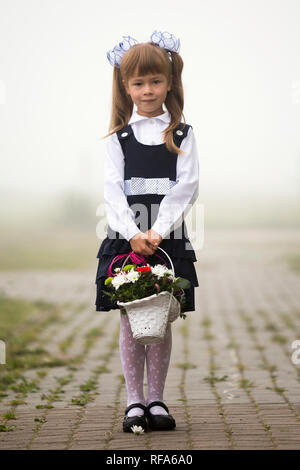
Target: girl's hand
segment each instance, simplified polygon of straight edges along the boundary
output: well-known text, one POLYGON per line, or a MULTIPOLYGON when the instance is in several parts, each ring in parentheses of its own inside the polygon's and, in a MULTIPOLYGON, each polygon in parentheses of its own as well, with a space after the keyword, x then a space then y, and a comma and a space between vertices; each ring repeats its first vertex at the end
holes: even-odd
POLYGON ((146 233, 149 244, 156 250, 160 243, 161 243, 162 239, 161 235, 158 234, 158 233, 151 229, 150 228, 146 233))
POLYGON ((148 256, 153 254, 156 252, 157 248, 162 240, 162 237, 158 233, 151 229, 146 232, 140 232, 130 239, 130 243, 132 250, 136 253, 144 256, 148 256))
POLYGON ((155 252, 155 248, 149 243, 147 237, 148 239, 147 234, 143 232, 140 232, 130 239, 130 243, 132 250, 133 251, 138 254, 144 256, 149 256, 154 254, 155 252))

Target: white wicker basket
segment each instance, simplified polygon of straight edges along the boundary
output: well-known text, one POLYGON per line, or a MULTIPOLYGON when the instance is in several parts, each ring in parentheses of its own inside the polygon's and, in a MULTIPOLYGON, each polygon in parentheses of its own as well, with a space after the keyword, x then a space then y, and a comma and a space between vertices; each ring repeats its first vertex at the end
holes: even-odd
MULTIPOLYGON (((118 305, 124 307, 127 313, 134 339, 141 344, 153 344, 163 342, 166 331, 167 323, 176 320, 180 314, 181 309, 180 304, 177 299, 173 296, 173 289, 172 293, 165 291, 140 299, 129 302, 117 302, 118 305)), ((173 275, 175 275, 173 264, 169 256, 162 248, 157 247, 167 255, 171 264, 173 275)), ((128 258, 128 256, 124 261, 122 269, 128 258)))

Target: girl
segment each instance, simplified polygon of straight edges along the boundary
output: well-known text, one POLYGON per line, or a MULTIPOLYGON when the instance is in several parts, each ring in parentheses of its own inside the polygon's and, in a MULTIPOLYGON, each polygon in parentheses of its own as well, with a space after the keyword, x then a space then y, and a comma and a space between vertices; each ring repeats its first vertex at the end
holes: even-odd
MULTIPOLYGON (((109 266, 116 255, 133 252, 146 257, 150 266, 160 262, 155 254, 159 244, 172 258, 176 275, 190 280, 191 287, 185 290, 187 305, 184 311, 194 311, 194 288, 199 285, 194 265, 197 260, 189 239, 182 215, 188 212, 198 196, 198 181, 199 177, 197 148, 192 126, 181 122, 184 101, 181 77, 183 62, 178 52, 180 43, 171 33, 154 31, 148 43, 139 43, 129 36, 107 53, 108 60, 113 66, 113 81, 112 114, 105 154, 104 202, 108 223, 107 237, 102 242, 97 256, 99 260, 96 281, 97 286, 96 311, 107 311, 120 308, 102 292, 109 266), (162 109, 164 103, 167 110, 162 109)), ((134 341, 127 315, 120 312, 120 336, 119 343, 121 360, 127 391, 127 406, 123 423, 123 431, 130 432, 133 425, 163 430, 175 428, 176 424, 163 400, 163 393, 169 365, 172 343, 171 323, 169 323, 163 343, 144 346, 134 341), (148 393, 145 400, 143 389, 144 367, 146 360, 148 393)), ((121 267, 125 258, 115 263, 114 267, 121 267)))

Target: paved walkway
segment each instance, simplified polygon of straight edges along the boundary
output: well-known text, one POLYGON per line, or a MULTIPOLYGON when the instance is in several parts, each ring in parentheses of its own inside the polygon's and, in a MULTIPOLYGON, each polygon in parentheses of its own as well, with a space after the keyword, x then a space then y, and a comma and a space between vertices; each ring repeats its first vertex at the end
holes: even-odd
MULTIPOLYGON (((50 325, 41 335, 39 342, 57 358, 78 358, 72 369, 68 366, 50 367, 47 375, 39 374, 38 389, 27 393, 23 404, 12 404, 17 394, 12 389, 0 403, 0 415, 12 410, 18 419, 5 422, 16 427, 11 432, 0 432, 0 449, 188 449, 300 449, 300 365, 292 362, 292 342, 300 338, 300 275, 290 269, 287 263, 288 256, 299 255, 300 233, 296 231, 218 231, 206 231, 205 248, 197 252, 198 261, 196 265, 200 284, 196 299, 197 311, 189 313, 186 321, 179 319, 173 324, 173 348, 164 398, 177 422, 176 430, 168 432, 149 432, 139 437, 122 432, 123 411, 126 405, 126 393, 118 351, 119 311, 95 313, 94 308, 96 259, 94 269, 87 272, 38 272, 0 273, 0 289, 10 295, 59 302, 67 302, 61 321, 50 325), (71 403, 75 396, 82 401, 82 405, 71 403), (41 404, 48 404, 49 408, 35 408, 41 404), (64 342, 65 348, 59 347, 64 342)), ((24 374, 29 380, 37 377, 37 370, 31 369, 24 374)))

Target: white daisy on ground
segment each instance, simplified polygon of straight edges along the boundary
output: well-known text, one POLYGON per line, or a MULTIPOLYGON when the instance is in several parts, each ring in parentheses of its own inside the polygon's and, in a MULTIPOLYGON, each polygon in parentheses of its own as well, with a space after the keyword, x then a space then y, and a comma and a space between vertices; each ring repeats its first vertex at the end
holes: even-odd
POLYGON ((144 429, 140 426, 134 425, 131 428, 131 429, 135 435, 139 435, 144 433, 144 429))

